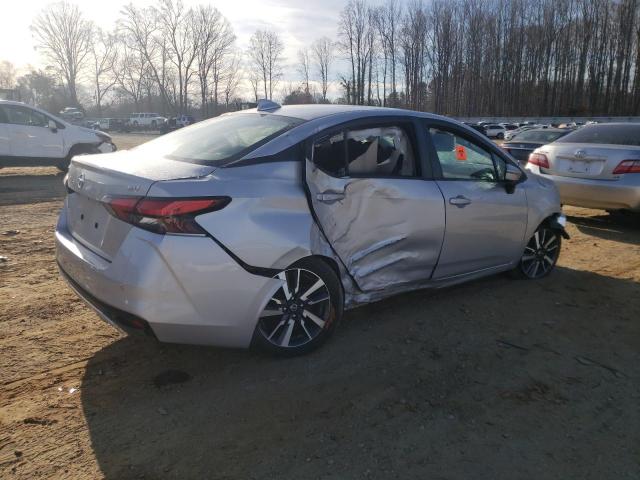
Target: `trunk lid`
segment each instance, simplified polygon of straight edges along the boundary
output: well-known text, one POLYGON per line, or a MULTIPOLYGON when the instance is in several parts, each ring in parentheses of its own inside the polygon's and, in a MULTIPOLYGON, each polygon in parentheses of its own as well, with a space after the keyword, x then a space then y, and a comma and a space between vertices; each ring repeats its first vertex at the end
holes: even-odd
POLYGON ((623 145, 584 144, 560 142, 548 145, 544 148, 549 162, 549 169, 542 169, 544 173, 562 176, 588 179, 607 180, 618 180, 622 175, 613 174, 613 170, 624 160, 640 160, 640 147, 623 145))
POLYGON ((68 195, 66 203, 68 228, 74 238, 95 253, 110 261, 117 252, 122 242, 133 226, 117 219, 109 213, 104 204, 111 198, 124 196, 144 197, 156 181, 203 177, 212 173, 216 167, 191 163, 160 157, 141 159, 133 152, 123 151, 109 154, 91 155, 74 157, 70 166, 67 181, 68 188, 73 191, 68 195))

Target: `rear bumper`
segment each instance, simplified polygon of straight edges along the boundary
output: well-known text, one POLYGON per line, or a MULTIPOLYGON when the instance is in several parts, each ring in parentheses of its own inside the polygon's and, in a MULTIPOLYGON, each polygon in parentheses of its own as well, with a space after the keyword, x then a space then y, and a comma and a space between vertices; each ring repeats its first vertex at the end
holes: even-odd
POLYGON ((614 210, 624 209, 634 211, 640 211, 640 175, 631 174, 624 176, 618 180, 594 180, 560 176, 541 173, 537 166, 528 165, 527 168, 535 173, 552 180, 556 185, 559 191, 562 203, 581 207, 614 210))
POLYGON ((133 228, 123 242, 116 256, 110 261, 99 256, 78 242, 67 229, 66 209, 63 209, 55 232, 57 260, 63 275, 73 289, 107 322, 127 331, 127 323, 136 319, 148 323, 149 332, 163 342, 196 344, 243 348, 249 346, 261 311, 280 284, 278 280, 248 273, 231 258, 212 240, 206 237, 174 236, 163 236, 133 228))

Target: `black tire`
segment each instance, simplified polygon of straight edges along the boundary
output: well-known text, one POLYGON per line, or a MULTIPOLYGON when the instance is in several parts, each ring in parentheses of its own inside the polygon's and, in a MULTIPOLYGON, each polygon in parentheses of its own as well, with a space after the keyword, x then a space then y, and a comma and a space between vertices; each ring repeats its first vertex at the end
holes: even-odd
POLYGON ((307 354, 320 346, 331 336, 342 317, 344 300, 342 288, 337 274, 325 261, 316 257, 310 257, 297 262, 276 276, 283 279, 283 286, 277 290, 264 309, 255 330, 253 344, 273 354, 284 356, 293 356, 307 354))
POLYGON ((552 272, 556 265, 559 257, 562 241, 561 233, 557 230, 550 228, 546 223, 542 223, 534 233, 534 235, 528 241, 522 256, 516 267, 511 273, 513 277, 523 279, 538 279, 546 277, 552 272))
POLYGON ((61 172, 67 172, 69 168, 71 160, 74 156, 81 155, 87 155, 99 153, 101 152, 95 147, 83 145, 72 147, 69 153, 66 158, 60 161, 56 166, 61 172))
POLYGON ((501 140, 504 139, 504 133, 498 133, 496 137, 496 138, 501 140))

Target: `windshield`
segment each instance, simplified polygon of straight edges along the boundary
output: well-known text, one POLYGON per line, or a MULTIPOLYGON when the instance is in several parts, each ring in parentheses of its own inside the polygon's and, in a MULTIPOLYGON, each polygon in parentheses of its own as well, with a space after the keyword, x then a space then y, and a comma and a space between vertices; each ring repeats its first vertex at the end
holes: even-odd
POLYGON ((163 156, 168 158, 202 164, 215 165, 238 159, 259 146, 302 122, 303 121, 295 118, 268 114, 234 114, 236 115, 223 116, 197 123, 136 147, 136 152, 142 153, 153 156, 163 156))
POLYGON ((600 124, 596 125, 589 125, 572 132, 558 140, 558 142, 567 143, 611 144, 616 145, 640 146, 640 124, 600 124))
POLYGON ((568 132, 562 132, 543 130, 528 130, 520 133, 513 137, 512 141, 530 142, 541 143, 545 144, 550 143, 556 140, 568 132))

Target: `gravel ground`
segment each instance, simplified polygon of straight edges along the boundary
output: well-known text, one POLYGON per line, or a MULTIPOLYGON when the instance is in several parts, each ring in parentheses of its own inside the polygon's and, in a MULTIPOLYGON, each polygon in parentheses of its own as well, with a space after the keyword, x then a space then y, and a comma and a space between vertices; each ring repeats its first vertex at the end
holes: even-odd
MULTIPOLYGON (((297 479, 318 478, 541 479, 640 479, 640 227, 636 220, 584 209, 568 208, 570 241, 564 243, 558 269, 548 278, 537 282, 515 281, 503 275, 444 290, 413 292, 348 312, 334 338, 323 349, 302 358, 282 360, 254 352, 159 344, 150 340, 123 336, 99 320, 59 279, 54 261, 53 230, 64 192, 56 169, 0 170, 0 256, 0 335, 0 478, 126 479, 131 478, 297 479)), ((140 135, 115 136, 120 149, 135 143, 140 135)))

